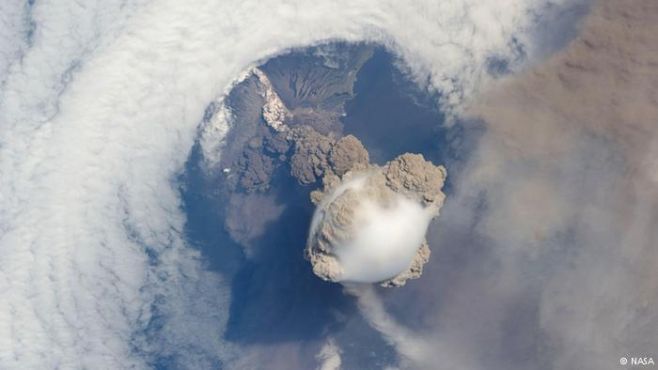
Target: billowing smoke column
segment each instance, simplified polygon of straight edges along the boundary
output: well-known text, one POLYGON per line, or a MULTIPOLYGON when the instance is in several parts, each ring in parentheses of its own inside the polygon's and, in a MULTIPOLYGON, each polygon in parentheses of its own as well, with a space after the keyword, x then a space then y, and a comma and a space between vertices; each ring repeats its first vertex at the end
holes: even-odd
MULTIPOLYGON (((257 141, 253 138, 232 172, 238 174, 233 179, 237 187, 246 192, 259 191, 268 187, 275 168, 287 162, 291 175, 303 186, 322 184, 322 189, 311 192, 311 199, 317 206, 311 224, 305 252, 315 274, 325 280, 338 282, 380 283, 384 286, 403 286, 407 280, 421 276, 423 265, 429 260, 430 250, 424 237, 431 220, 437 216, 445 198, 441 190, 446 176, 446 169, 425 160, 422 155, 405 153, 382 166, 371 165, 368 152, 358 138, 352 135, 340 137, 330 123, 335 114, 316 108, 313 118, 308 116, 309 110, 305 108, 303 119, 295 119, 295 111, 288 109, 264 72, 255 68, 254 73, 260 85, 265 103, 262 110, 262 117, 269 129, 261 131, 257 141), (258 151, 261 146, 266 148, 265 152, 258 151)), ((239 237, 240 231, 234 224, 242 224, 242 216, 233 218, 238 222, 226 224, 230 233, 239 237)))
POLYGON ((422 268, 429 258, 430 251, 424 237, 431 219, 438 215, 445 197, 441 190, 447 173, 443 166, 435 166, 420 155, 407 153, 399 156, 382 167, 360 164, 342 176, 330 173, 323 176, 324 190, 312 193, 313 202, 318 205, 312 220, 306 251, 306 255, 312 264, 314 273, 325 280, 339 282, 380 283, 384 286, 403 286, 408 279, 418 278, 422 273, 422 268))

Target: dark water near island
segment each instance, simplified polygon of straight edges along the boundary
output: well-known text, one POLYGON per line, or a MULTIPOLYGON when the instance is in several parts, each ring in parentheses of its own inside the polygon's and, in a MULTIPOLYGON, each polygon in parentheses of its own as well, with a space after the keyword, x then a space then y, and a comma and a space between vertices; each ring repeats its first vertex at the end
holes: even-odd
POLYGON ((346 104, 346 115, 343 119, 346 134, 352 134, 360 139, 369 152, 371 161, 381 165, 403 153, 409 152, 422 154, 436 164, 443 163, 441 156, 441 148, 446 129, 443 125, 444 117, 438 105, 439 96, 419 90, 395 65, 395 57, 384 49, 377 49, 373 56, 360 70, 355 86, 356 96, 346 104))
MULTIPOLYGON (((282 342, 298 343, 303 362, 313 369, 318 364, 314 358, 327 335, 333 337, 342 352, 343 367, 347 369, 379 369, 397 363, 395 351, 361 316, 352 298, 344 294, 340 285, 324 282, 313 275, 310 264, 302 257, 313 207, 309 200, 310 188, 298 185, 283 166, 272 176, 272 187, 266 195, 284 207, 283 212, 275 221, 268 224, 262 236, 251 241, 250 249, 254 253, 247 258, 243 246, 233 240, 223 226, 227 213, 228 195, 222 193, 218 178, 210 179, 201 164, 203 159, 197 146, 192 152, 181 180, 181 191, 187 222, 185 232, 190 243, 200 250, 208 268, 221 274, 231 281, 231 301, 229 322, 224 337, 237 344, 253 345, 282 342)), ((458 153, 469 143, 463 140, 465 130, 478 130, 460 123, 446 128, 437 95, 420 90, 396 66, 396 58, 384 49, 370 45, 351 45, 339 44, 336 49, 340 52, 352 48, 372 48, 372 55, 359 70, 352 92, 339 98, 346 100, 342 119, 345 134, 352 134, 359 138, 370 153, 371 161, 381 164, 404 152, 420 153, 433 162, 446 164, 450 176, 451 164, 459 163, 458 153)), ((263 69, 269 73, 281 72, 279 79, 285 82, 286 73, 317 62, 317 58, 309 58, 314 50, 301 50, 269 62, 263 69)), ((159 368, 169 368, 170 359, 160 359, 155 365, 159 368)))
POLYGON ((451 125, 446 125, 446 117, 439 103, 441 97, 438 93, 428 91, 417 86, 398 66, 401 62, 393 54, 382 48, 377 48, 371 59, 360 70, 355 86, 355 97, 346 103, 346 115, 342 120, 345 124, 345 133, 357 136, 368 150, 372 161, 378 164, 383 164, 400 154, 408 152, 421 154, 435 164, 442 164, 448 169, 448 176, 444 190, 448 195, 451 191, 452 181, 484 130, 484 126, 479 122, 459 120, 451 125))

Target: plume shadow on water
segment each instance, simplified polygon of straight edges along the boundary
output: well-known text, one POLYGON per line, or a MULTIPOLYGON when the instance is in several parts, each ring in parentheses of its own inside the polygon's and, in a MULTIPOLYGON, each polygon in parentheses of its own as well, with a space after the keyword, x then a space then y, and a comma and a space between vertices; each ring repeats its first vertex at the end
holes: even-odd
POLYGON ((308 199, 308 191, 295 183, 288 174, 281 171, 273 182, 278 185, 273 188, 277 203, 286 204, 285 209, 279 219, 268 226, 262 236, 253 242, 253 254, 249 260, 244 263, 233 279, 230 317, 226 333, 228 339, 240 342, 264 342, 284 340, 307 340, 318 339, 335 325, 333 312, 340 311, 348 315, 353 313, 354 308, 350 301, 343 296, 340 286, 322 281, 314 276, 310 265, 303 257, 306 235, 313 209, 308 199))
POLYGON ((197 148, 190 158, 185 177, 185 185, 182 190, 184 209, 188 217, 185 231, 189 241, 201 251, 208 268, 218 272, 231 280, 231 302, 229 323, 225 334, 227 339, 238 342, 264 342, 285 340, 310 340, 326 333, 326 324, 332 321, 332 311, 343 309, 351 313, 350 300, 343 296, 340 285, 328 283, 316 278, 302 253, 306 239, 306 232, 313 209, 308 197, 309 190, 298 185, 285 173, 279 172, 273 182, 277 184, 271 194, 277 202, 286 205, 284 212, 276 221, 268 225, 262 237, 253 242, 252 248, 255 252, 247 260, 242 246, 234 241, 224 227, 226 196, 208 184, 206 176, 198 162, 193 163, 201 157, 197 148))
POLYGON ((353 297, 344 294, 340 285, 323 281, 313 274, 310 264, 302 257, 313 207, 309 200, 309 188, 298 185, 283 169, 274 176, 271 196, 286 207, 282 214, 264 230, 263 236, 252 242, 253 254, 246 258, 243 247, 232 239, 224 228, 226 196, 210 183, 198 162, 201 158, 196 147, 188 163, 182 190, 184 207, 188 220, 185 231, 191 244, 200 250, 208 268, 221 274, 231 281, 230 307, 217 309, 229 309, 229 318, 226 328, 217 328, 218 335, 223 335, 226 340, 240 344, 249 345, 285 343, 299 343, 302 360, 312 366, 316 362, 315 358, 324 337, 331 336, 341 343, 344 361, 357 365, 362 369, 376 369, 395 363, 395 350, 377 334, 358 313, 353 297))

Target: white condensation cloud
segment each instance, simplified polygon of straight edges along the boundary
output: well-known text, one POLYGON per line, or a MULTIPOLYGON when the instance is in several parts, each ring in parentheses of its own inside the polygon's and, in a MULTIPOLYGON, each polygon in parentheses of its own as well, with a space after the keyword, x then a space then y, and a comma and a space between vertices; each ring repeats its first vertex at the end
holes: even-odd
POLYGON ((182 169, 207 105, 227 92, 231 85, 256 62, 291 48, 333 39, 381 41, 405 59, 413 75, 444 93, 445 102, 456 108, 483 80, 486 61, 491 54, 506 55, 511 36, 528 28, 529 12, 544 2, 512 0, 493 3, 472 1, 414 2, 335 1, 325 2, 186 1, 164 0, 145 2, 112 2, 82 3, 70 1, 39 2, 31 9, 22 4, 7 7, 0 26, 12 33, 1 40, 3 81, 0 97, 0 263, 0 368, 145 368, 155 353, 177 357, 190 367, 216 364, 220 359, 230 366, 234 348, 219 339, 228 311, 227 291, 220 277, 204 270, 195 252, 188 248, 182 235, 184 223, 175 177, 182 169), (35 26, 29 41, 24 26, 12 18, 12 13, 24 23, 27 16, 35 26), (160 331, 152 332, 148 324, 156 317, 164 321, 160 331))
POLYGON ((340 370, 342 362, 340 349, 332 338, 328 338, 324 345, 321 347, 320 352, 316 355, 316 359, 321 363, 316 370, 340 370))
POLYGON ((594 4, 574 42, 545 61, 520 74, 501 79, 472 106, 469 112, 485 122, 486 129, 473 153, 459 171, 452 171, 454 190, 441 213, 445 216, 431 241, 442 243, 432 251, 436 254, 452 249, 463 249, 468 257, 453 264, 448 252, 428 264, 423 278, 434 277, 413 293, 420 306, 441 305, 427 314, 423 322, 432 334, 426 340, 459 344, 458 351, 444 351, 432 346, 435 360, 463 356, 473 360, 476 366, 461 366, 457 368, 554 369, 605 369, 618 367, 620 357, 654 356, 658 347, 657 326, 658 279, 656 275, 658 200, 655 184, 655 145, 658 141, 655 68, 658 57, 655 40, 658 11, 658 3, 651 0, 630 1, 602 0, 594 4))

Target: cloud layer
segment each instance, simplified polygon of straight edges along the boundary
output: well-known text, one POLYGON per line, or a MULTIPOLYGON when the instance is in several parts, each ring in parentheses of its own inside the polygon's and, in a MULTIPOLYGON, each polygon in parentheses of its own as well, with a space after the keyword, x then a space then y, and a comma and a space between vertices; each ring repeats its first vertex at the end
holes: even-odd
MULTIPOLYGON (((183 234, 185 215, 181 213, 176 177, 183 168, 208 103, 219 100, 245 71, 258 61, 289 49, 331 39, 380 41, 400 55, 416 79, 443 93, 445 106, 456 107, 479 87, 492 54, 513 60, 519 46, 530 41, 524 33, 546 1, 510 1, 491 3, 472 1, 399 3, 366 1, 296 2, 231 2, 157 0, 85 3, 53 1, 1 6, 0 32, 0 248, 0 368, 148 367, 160 356, 189 367, 244 366, 251 358, 220 339, 226 321, 227 293, 222 277, 205 270, 197 253, 188 246, 183 234)), ((217 133, 227 123, 219 119, 217 133)))

